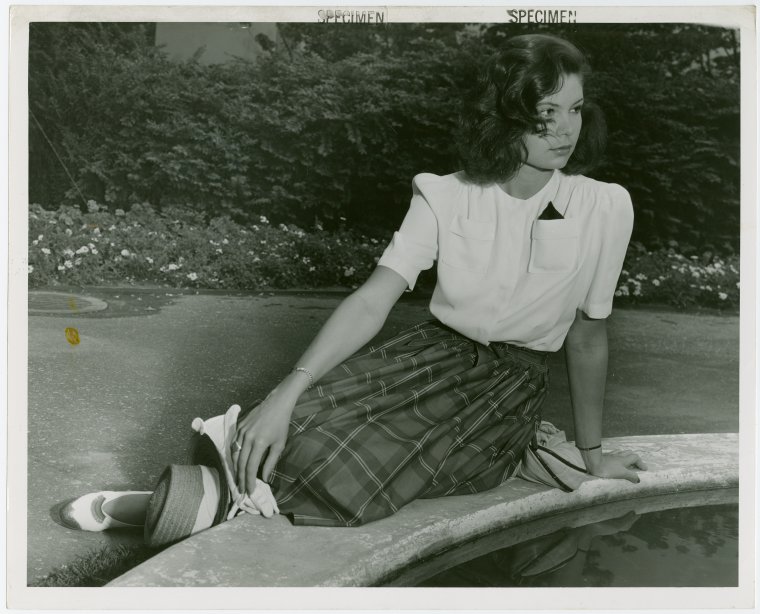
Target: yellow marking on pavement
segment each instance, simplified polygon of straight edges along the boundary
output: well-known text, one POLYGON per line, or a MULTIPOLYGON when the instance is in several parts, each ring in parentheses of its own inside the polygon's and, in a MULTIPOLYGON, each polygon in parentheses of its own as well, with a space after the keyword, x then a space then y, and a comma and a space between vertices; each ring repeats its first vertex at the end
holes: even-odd
POLYGON ((69 307, 72 311, 76 311, 77 310, 77 306, 76 301, 74 297, 70 297, 68 301, 68 305, 69 307))
POLYGON ((77 346, 80 342, 80 338, 79 333, 77 329, 73 327, 67 327, 65 330, 66 340, 73 346, 77 346))

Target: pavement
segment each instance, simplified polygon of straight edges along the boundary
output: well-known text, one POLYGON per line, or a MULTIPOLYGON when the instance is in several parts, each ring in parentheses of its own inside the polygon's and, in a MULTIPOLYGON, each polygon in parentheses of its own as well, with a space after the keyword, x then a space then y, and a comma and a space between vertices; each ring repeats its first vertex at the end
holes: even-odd
MULTIPOLYGON (((76 292, 106 301, 108 309, 91 313, 29 314, 27 581, 31 582, 79 556, 108 544, 141 543, 141 535, 129 532, 87 533, 68 530, 53 522, 53 508, 62 501, 94 490, 150 489, 166 464, 185 462, 192 418, 221 414, 231 403, 248 404, 261 397, 289 370, 342 297, 336 294, 177 294, 177 290, 92 288, 76 292), (64 329, 77 328, 80 343, 71 345, 64 329)), ((739 432, 739 319, 735 316, 686 314, 652 310, 617 310, 610 319, 610 363, 604 422, 605 437, 663 434, 739 432)), ((551 357, 552 387, 543 415, 573 437, 566 377, 561 352, 551 357)), ((388 337, 428 316, 426 298, 404 297, 393 311, 379 336, 388 337)))

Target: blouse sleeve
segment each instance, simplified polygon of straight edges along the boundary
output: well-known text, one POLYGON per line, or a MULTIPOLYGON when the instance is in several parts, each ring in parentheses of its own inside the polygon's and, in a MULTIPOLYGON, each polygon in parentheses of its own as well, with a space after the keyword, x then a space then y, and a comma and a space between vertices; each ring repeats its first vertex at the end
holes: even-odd
POLYGON ((599 228, 602 234, 600 251, 589 290, 583 302, 579 307, 592 319, 602 319, 608 317, 612 310, 613 299, 625 257, 633 226, 633 208, 629 193, 621 186, 613 184, 608 203, 604 203, 600 213, 603 217, 599 228))
POLYGON ((421 271, 431 268, 437 257, 438 248, 437 231, 437 219, 428 201, 423 195, 418 185, 419 175, 413 182, 413 194, 409 209, 398 231, 395 232, 389 244, 377 264, 390 268, 402 276, 407 282, 410 290, 412 290, 421 271))

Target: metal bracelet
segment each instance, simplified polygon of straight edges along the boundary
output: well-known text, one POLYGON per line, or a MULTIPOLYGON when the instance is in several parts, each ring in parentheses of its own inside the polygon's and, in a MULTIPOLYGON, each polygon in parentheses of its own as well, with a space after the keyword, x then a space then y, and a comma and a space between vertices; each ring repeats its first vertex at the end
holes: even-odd
POLYGON ((295 372, 302 372, 306 374, 309 378, 310 382, 309 387, 308 385, 307 390, 313 387, 314 383, 314 379, 312 373, 307 369, 303 367, 296 367, 292 370, 295 372))

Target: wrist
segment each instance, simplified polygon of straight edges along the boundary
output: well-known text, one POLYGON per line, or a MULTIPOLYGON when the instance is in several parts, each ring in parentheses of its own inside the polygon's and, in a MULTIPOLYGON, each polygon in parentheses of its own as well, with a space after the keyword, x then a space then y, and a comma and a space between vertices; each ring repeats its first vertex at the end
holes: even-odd
POLYGON ((282 401, 288 404, 294 404, 305 390, 307 390, 310 384, 309 379, 304 373, 293 371, 286 375, 276 387, 269 393, 268 398, 272 397, 282 401))
POLYGON ((600 445, 598 448, 590 449, 585 449, 579 448, 582 457, 586 468, 589 473, 593 474, 602 466, 602 449, 600 445))

